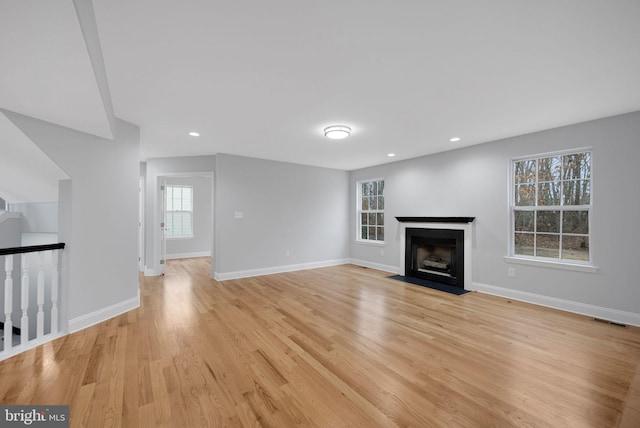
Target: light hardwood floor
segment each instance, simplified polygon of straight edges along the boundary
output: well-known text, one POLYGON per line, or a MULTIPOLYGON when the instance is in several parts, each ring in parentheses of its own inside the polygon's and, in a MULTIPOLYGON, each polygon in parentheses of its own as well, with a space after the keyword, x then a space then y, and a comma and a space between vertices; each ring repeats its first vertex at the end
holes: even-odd
POLYGON ((221 282, 210 280, 208 259, 170 261, 165 277, 141 278, 141 308, 0 363, 0 404, 69 404, 72 426, 212 427, 216 426, 285 427, 640 427, 640 328, 621 328, 576 315, 476 293, 456 296, 387 279, 386 273, 349 265, 221 282))

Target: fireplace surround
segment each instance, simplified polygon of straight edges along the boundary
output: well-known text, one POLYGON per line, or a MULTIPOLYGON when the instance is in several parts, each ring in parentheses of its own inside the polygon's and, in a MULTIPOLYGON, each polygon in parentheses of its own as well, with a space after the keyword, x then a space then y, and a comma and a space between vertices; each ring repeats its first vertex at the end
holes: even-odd
POLYGON ((401 226, 400 241, 401 239, 400 275, 428 280, 461 288, 467 290, 471 290, 472 235, 474 217, 396 217, 401 226))

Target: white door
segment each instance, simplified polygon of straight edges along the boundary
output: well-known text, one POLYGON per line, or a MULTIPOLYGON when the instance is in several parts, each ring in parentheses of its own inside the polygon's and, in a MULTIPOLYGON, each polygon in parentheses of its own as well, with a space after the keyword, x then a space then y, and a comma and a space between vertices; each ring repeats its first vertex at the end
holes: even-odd
POLYGON ((160 198, 159 196, 160 204, 160 241, 159 274, 162 275, 165 273, 166 254, 166 234, 167 228, 166 223, 166 196, 167 192, 166 187, 166 177, 160 177, 160 198))

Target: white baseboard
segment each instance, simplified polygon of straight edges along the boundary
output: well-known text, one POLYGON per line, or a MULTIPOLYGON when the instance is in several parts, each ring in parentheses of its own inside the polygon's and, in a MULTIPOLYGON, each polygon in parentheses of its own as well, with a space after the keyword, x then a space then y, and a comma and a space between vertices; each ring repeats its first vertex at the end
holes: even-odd
POLYGON ((203 257, 210 257, 211 255, 211 251, 207 251, 203 252, 181 253, 167 254, 165 259, 169 260, 178 259, 192 258, 203 257))
POLYGON ((214 280, 220 281, 258 276, 295 271, 325 267, 340 265, 349 263, 349 259, 338 259, 332 260, 297 264, 293 265, 288 265, 257 269, 222 273, 214 272, 214 280))
POLYGON ((400 269, 396 266, 386 265, 368 261, 357 259, 350 259, 350 263, 359 266, 375 269, 396 274, 398 274, 400 269))
POLYGON ((140 292, 138 288, 138 296, 110 306, 76 318, 69 320, 69 333, 73 333, 104 321, 131 310, 138 308, 140 305, 140 292))
POLYGON ((480 283, 474 282, 472 284, 474 290, 484 293, 543 306, 561 310, 628 325, 640 326, 640 314, 613 309, 556 298, 531 293, 517 290, 508 289, 480 283))
POLYGON ((157 273, 155 269, 151 268, 144 267, 144 276, 157 276, 160 274, 158 273, 157 273))

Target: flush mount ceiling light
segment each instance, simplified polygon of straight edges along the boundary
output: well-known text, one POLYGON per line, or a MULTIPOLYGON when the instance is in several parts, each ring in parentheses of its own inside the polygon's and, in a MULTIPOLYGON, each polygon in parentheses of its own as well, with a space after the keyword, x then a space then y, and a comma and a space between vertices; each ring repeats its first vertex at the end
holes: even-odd
POLYGON ((458 137, 453 137, 452 139, 451 137, 449 141, 452 142, 456 142, 460 141, 460 138, 458 137))
POLYGON ((395 153, 388 153, 387 156, 390 157, 394 157, 396 156, 395 153))
POLYGON ((331 139, 343 139, 349 136, 351 131, 350 127, 342 125, 334 125, 324 128, 324 135, 331 139))
POLYGON ((193 137, 198 137, 201 135, 197 132, 193 131, 192 131, 187 134, 193 137))

